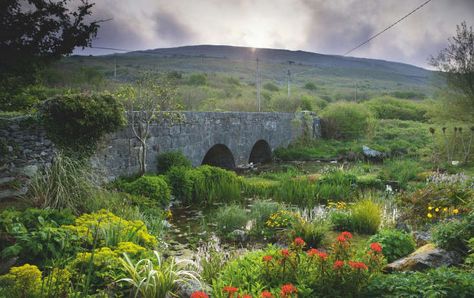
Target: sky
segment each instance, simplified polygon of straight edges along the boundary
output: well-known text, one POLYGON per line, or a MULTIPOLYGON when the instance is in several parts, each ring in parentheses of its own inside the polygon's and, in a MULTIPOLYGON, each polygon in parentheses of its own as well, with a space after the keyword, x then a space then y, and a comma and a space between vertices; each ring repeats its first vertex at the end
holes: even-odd
MULTIPOLYGON (((190 45, 211 44, 301 50, 326 54, 341 55, 390 25, 426 0, 94 0, 93 19, 112 19, 101 24, 97 37, 93 42, 93 46, 137 50, 190 45)), ((428 58, 447 46, 449 37, 455 34, 457 25, 464 21, 469 25, 474 25, 474 0, 432 0, 428 4, 394 27, 362 47, 353 52, 349 56, 389 60, 412 64, 429 69, 428 58)), ((109 54, 115 51, 93 49, 76 49, 75 54, 91 54, 96 55, 109 54)))

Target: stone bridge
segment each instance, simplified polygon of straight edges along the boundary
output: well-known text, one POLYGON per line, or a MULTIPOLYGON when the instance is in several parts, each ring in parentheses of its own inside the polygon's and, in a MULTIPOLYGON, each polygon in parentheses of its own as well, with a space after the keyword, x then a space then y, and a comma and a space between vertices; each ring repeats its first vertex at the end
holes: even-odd
MULTIPOLYGON (((245 165, 251 162, 256 163, 268 161, 272 159, 272 151, 277 147, 286 146, 293 140, 302 134, 305 124, 315 137, 319 134, 319 122, 313 113, 271 113, 227 112, 183 112, 185 120, 178 124, 156 124, 152 125, 148 143, 147 160, 147 171, 156 171, 156 158, 158 154, 170 151, 180 151, 192 161, 193 166, 208 164, 232 169, 240 165, 245 165)), ((138 172, 138 161, 139 143, 134 137, 132 131, 130 127, 108 136, 104 146, 93 158, 93 163, 107 170, 107 176, 111 178, 122 175, 129 175, 138 172)))
MULTIPOLYGON (((191 160, 193 165, 209 164, 232 169, 241 165, 270 161, 274 148, 285 146, 304 132, 312 133, 313 137, 319 136, 319 119, 313 114, 308 112, 294 113, 258 113, 236 112, 183 112, 185 120, 178 124, 153 124, 148 144, 147 159, 147 169, 151 172, 156 171, 156 158, 158 154, 170 151, 180 151, 191 160)), ((0 199, 24 194, 29 180, 40 168, 50 165, 56 150, 54 145, 47 137, 45 130, 28 115, 9 119, 0 119, 0 199)), ((138 163, 139 144, 129 126, 120 131, 107 135, 97 151, 91 159, 93 166, 104 170, 107 179, 136 174, 139 168, 138 163)))

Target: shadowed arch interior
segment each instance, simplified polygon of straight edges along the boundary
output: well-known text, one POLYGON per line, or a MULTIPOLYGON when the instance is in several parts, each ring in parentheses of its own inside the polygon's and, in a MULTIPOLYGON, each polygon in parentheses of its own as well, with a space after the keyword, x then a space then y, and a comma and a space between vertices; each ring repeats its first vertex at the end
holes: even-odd
POLYGON ((264 140, 260 140, 256 142, 251 151, 249 159, 249 164, 250 162, 255 163, 261 163, 270 162, 272 158, 272 153, 270 145, 264 140))
POLYGON ((202 164, 205 164, 219 167, 227 169, 235 169, 235 161, 234 157, 232 153, 228 147, 222 144, 217 144, 210 148, 203 159, 202 164))

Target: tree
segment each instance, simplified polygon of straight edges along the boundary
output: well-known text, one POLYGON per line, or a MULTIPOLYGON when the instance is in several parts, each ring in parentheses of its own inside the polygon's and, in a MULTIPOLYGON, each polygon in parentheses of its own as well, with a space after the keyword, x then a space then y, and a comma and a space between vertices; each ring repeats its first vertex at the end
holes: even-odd
POLYGON ((90 46, 92 40, 96 35, 100 21, 89 22, 85 20, 92 14, 91 9, 94 5, 85 0, 81 0, 81 4, 74 10, 69 8, 71 0, 61 0, 57 1, 41 0, 1 0, 0 5, 0 54, 0 102, 0 109, 11 110, 16 109, 9 103, 9 98, 24 87, 35 83, 39 71, 47 65, 65 55, 71 54, 75 47, 83 47, 90 46))
POLYGON ((466 120, 472 120, 474 113, 474 34, 472 28, 467 26, 466 22, 463 22, 457 26, 456 35, 448 40, 448 47, 440 51, 437 57, 430 57, 430 64, 438 68, 446 79, 450 91, 447 96, 449 99, 447 106, 451 112, 453 107, 456 111, 455 118, 459 119, 467 116, 466 120))
POLYGON ((175 111, 181 108, 176 102, 176 88, 165 81, 159 81, 158 78, 150 74, 146 74, 133 85, 122 86, 119 90, 117 96, 122 99, 127 110, 128 121, 134 136, 139 142, 140 146, 138 154, 139 166, 139 174, 142 175, 147 171, 147 153, 148 147, 147 143, 150 136, 150 130, 152 125, 159 125, 166 121, 171 124, 175 124, 184 120, 183 114, 175 111))

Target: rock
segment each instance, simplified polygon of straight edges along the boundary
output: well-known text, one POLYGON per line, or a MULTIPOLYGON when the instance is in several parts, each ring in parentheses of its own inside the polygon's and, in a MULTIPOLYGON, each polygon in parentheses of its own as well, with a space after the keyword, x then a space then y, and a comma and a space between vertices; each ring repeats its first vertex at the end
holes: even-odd
POLYGON ((38 170, 38 166, 36 165, 28 165, 30 166, 26 166, 21 169, 21 174, 30 178, 34 177, 38 170))
POLYGON ((229 236, 237 241, 241 242, 245 242, 247 240, 247 236, 246 232, 242 230, 237 229, 235 230, 229 234, 229 236))
POLYGON ((207 293, 211 291, 210 287, 206 284, 202 284, 195 280, 192 280, 187 283, 185 283, 179 282, 178 287, 178 297, 190 297, 193 292, 198 291, 203 291, 207 293))
POLYGON ((429 232, 425 231, 414 231, 413 234, 417 247, 420 247, 425 245, 429 243, 430 240, 431 242, 431 235, 429 232))
POLYGON ((382 161, 385 157, 385 153, 372 149, 367 146, 364 145, 362 148, 362 151, 365 158, 372 161, 382 161))
POLYGON ((0 275, 2 275, 8 273, 11 267, 13 267, 16 263, 18 259, 18 257, 14 257, 2 261, 1 259, 0 262, 0 275))
POLYGON ((450 266, 460 264, 462 261, 462 257, 458 253, 437 248, 431 243, 423 246, 418 249, 414 252, 408 256, 393 262, 387 265, 383 270, 388 273, 396 271, 420 271, 432 268, 437 268, 443 266, 450 266))

